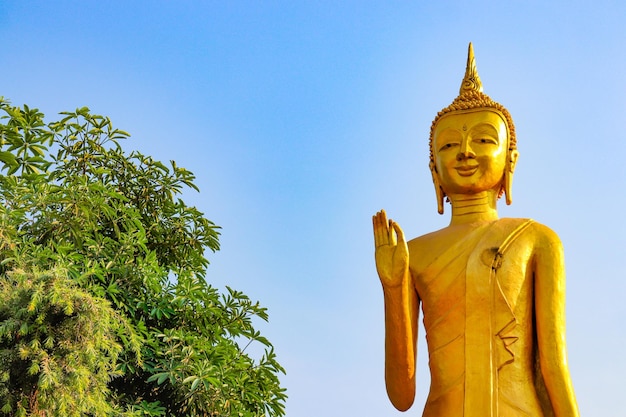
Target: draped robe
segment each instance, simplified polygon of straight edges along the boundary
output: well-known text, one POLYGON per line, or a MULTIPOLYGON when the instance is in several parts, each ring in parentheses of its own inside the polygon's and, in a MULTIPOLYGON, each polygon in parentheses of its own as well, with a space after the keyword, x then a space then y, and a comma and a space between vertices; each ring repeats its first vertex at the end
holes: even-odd
POLYGON ((536 332, 534 323, 533 280, 531 255, 532 249, 524 239, 524 233, 533 220, 521 219, 502 219, 488 225, 477 227, 417 270, 411 270, 415 287, 422 305, 429 355, 431 386, 423 417, 510 417, 517 416, 545 417, 554 416, 538 366, 536 332))

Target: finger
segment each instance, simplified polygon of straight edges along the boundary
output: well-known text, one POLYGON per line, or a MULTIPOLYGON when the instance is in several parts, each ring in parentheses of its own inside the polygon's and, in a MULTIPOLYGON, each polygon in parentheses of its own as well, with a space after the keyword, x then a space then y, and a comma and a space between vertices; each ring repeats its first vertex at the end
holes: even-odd
POLYGON ((397 243, 396 234, 394 229, 394 225, 395 223, 393 220, 389 219, 388 225, 388 231, 389 241, 392 246, 395 246, 397 243))
POLYGON ((381 245, 381 237, 380 218, 379 213, 377 213, 372 217, 373 229, 374 235, 375 247, 377 247, 381 245))
POLYGON ((393 225, 393 227, 396 233, 398 241, 401 242, 405 242, 405 237, 403 231, 399 225, 399 224, 394 222, 393 225))
POLYGON ((383 245, 388 244, 388 230, 386 216, 386 214, 383 209, 376 214, 374 218, 375 238, 375 242, 377 247, 383 245))
POLYGON ((383 209, 377 213, 378 216, 380 221, 380 225, 385 229, 387 228, 387 216, 385 210, 383 209))
POLYGON ((381 246, 380 245, 380 239, 381 241, 380 234, 380 230, 378 214, 377 214, 373 216, 372 217, 373 231, 374 235, 374 239, 375 247, 381 246))

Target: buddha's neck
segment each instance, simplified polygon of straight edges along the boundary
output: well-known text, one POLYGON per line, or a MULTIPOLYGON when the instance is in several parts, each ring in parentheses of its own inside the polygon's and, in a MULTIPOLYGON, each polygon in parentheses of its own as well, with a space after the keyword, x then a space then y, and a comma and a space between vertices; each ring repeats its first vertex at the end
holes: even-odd
POLYGON ((469 195, 465 194, 461 195, 450 195, 449 197, 452 207, 452 213, 450 225, 458 225, 472 223, 481 223, 494 221, 498 219, 497 209, 496 208, 497 194, 491 190, 469 195))

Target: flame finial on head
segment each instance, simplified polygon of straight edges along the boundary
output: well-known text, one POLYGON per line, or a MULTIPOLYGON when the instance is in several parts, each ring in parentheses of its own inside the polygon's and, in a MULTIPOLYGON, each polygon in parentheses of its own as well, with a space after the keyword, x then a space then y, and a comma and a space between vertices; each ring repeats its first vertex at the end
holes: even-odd
POLYGON ((473 48, 471 41, 468 48, 468 55, 465 75, 460 88, 459 94, 462 95, 467 92, 474 91, 483 92, 483 86, 477 71, 473 48))

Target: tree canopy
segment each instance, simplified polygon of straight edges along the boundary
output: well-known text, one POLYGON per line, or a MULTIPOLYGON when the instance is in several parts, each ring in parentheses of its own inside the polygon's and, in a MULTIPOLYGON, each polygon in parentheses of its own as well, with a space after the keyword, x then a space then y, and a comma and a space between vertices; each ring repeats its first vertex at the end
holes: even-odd
POLYGON ((130 135, 113 127, 108 117, 91 114, 88 107, 62 113, 58 121, 46 122, 41 112, 27 106, 17 107, 0 98, 0 168, 0 244, 0 404, 0 416, 107 415, 148 416, 283 416, 286 394, 278 379, 284 370, 277 361, 272 344, 254 328, 255 320, 268 320, 267 310, 241 292, 228 288, 222 294, 204 280, 209 263, 204 252, 219 250, 219 228, 180 197, 184 189, 197 190, 194 174, 172 162, 165 164, 139 152, 124 152, 120 143, 130 135), (247 351, 251 343, 260 345, 264 353, 256 358, 247 351))

